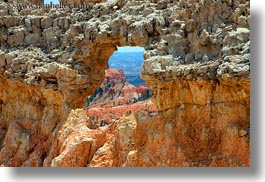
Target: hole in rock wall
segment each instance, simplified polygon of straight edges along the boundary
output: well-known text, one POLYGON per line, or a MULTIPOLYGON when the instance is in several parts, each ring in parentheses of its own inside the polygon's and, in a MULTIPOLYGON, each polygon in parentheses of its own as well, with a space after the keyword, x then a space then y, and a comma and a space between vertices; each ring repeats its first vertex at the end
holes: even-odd
POLYGON ((125 47, 118 47, 118 48, 109 59, 109 69, 105 69, 105 77, 99 88, 94 91, 94 94, 87 97, 86 106, 86 111, 92 123, 92 127, 95 128, 107 125, 114 121, 119 119, 122 115, 129 115, 138 112, 148 117, 153 117, 157 112, 156 106, 151 102, 151 98, 152 94, 151 88, 145 81, 140 78, 140 73, 144 59, 143 56, 144 52, 144 48, 140 47, 131 47, 127 46, 125 47))
POLYGON ((140 47, 135 47, 128 46, 124 47, 118 47, 118 51, 115 51, 113 55, 110 57, 109 62, 109 66, 110 68, 123 70, 127 82, 131 83, 133 85, 138 86, 143 83, 145 82, 145 81, 141 79, 140 74, 141 68, 144 60, 143 56, 144 52, 144 48, 140 47))

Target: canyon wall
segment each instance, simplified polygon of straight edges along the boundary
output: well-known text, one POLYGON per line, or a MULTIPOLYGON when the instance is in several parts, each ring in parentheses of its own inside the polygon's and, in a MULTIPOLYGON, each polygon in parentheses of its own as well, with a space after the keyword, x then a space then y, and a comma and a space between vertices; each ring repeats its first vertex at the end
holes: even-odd
POLYGON ((18 10, 12 6, 7 7, 5 3, 0 3, 0 136, 0 165, 5 166, 184 166, 250 166, 250 47, 250 16, 249 1, 212 0, 148 1, 127 0, 108 3, 90 5, 83 9, 28 9, 18 10), (78 108, 82 108, 88 95, 98 88, 104 78, 104 71, 108 66, 108 59, 119 46, 141 46, 145 48, 142 76, 152 87, 154 94, 152 100, 159 110, 158 116, 148 118, 138 113, 122 118, 103 128, 91 129, 89 118, 78 108))

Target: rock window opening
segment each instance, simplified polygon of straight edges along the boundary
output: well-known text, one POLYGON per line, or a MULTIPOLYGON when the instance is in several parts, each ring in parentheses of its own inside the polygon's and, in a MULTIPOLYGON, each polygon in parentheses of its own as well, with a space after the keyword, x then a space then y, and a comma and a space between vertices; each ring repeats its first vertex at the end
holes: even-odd
POLYGON ((119 119, 122 115, 128 115, 132 114, 136 112, 140 112, 148 117, 152 117, 157 114, 157 110, 155 106, 151 101, 152 92, 150 87, 145 81, 141 79, 140 73, 144 59, 143 57, 144 53, 144 48, 140 47, 131 47, 127 46, 125 47, 118 47, 118 48, 109 59, 109 69, 105 69, 105 76, 104 80, 98 89, 94 91, 93 95, 88 96, 86 102, 85 106, 87 114, 92 122, 92 127, 95 128, 107 125, 114 121, 119 119))

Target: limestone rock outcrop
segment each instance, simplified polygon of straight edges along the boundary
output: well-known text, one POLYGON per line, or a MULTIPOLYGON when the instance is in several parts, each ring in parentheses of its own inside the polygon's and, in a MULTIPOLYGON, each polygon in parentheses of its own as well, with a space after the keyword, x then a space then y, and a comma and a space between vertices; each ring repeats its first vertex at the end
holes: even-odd
MULTIPOLYGON (((45 161, 44 165, 55 167, 83 167, 87 166, 92 167, 108 167, 121 166, 125 164, 127 157, 131 151, 135 150, 135 131, 137 124, 135 117, 131 116, 121 118, 117 121, 113 123, 108 127, 107 126, 98 128, 94 130, 89 128, 89 121, 82 112, 85 112, 82 110, 75 110, 70 113, 68 120, 64 124, 60 131, 58 132, 57 141, 53 143, 52 149, 49 155, 45 161), (54 154, 56 155, 59 150, 59 155, 54 158, 54 154), (80 121, 80 116, 82 118, 80 121), (48 159, 52 159, 51 161, 48 159)), ((133 159, 128 162, 133 163, 133 159)))
POLYGON ((230 1, 195 0, 163 1, 146 1, 126 0, 113 3, 100 3, 81 9, 29 9, 19 10, 14 6, 0 2, 0 164, 4 166, 149 166, 250 166, 250 160, 250 31, 250 0, 230 1), (85 127, 75 128, 82 135, 70 135, 71 131, 64 131, 64 123, 82 122, 82 116, 76 121, 70 117, 74 109, 83 107, 87 96, 92 94, 95 89, 99 87, 104 77, 104 71, 108 66, 108 60, 118 46, 141 46, 145 48, 142 76, 152 87, 154 94, 152 99, 159 109, 159 115, 152 118, 146 118, 137 113, 120 127, 110 126, 106 130, 110 131, 116 142, 101 141, 106 132, 101 130, 91 131, 85 127), (83 161, 79 161, 75 154, 81 154, 83 161))

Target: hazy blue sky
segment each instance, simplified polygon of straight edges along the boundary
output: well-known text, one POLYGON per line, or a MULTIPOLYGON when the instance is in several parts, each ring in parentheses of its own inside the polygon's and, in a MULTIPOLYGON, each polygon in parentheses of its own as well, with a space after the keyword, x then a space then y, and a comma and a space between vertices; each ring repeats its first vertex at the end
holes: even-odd
POLYGON ((121 52, 143 52, 144 50, 144 48, 136 46, 137 47, 124 46, 126 47, 118 47, 118 51, 121 52))
POLYGON ((52 4, 59 4, 59 0, 44 0, 45 5, 46 4, 52 2, 54 3, 52 4))

